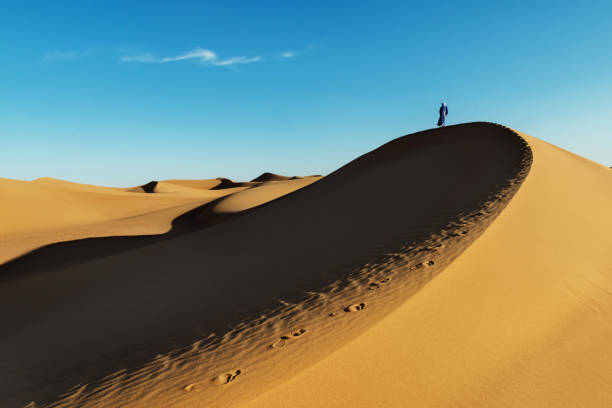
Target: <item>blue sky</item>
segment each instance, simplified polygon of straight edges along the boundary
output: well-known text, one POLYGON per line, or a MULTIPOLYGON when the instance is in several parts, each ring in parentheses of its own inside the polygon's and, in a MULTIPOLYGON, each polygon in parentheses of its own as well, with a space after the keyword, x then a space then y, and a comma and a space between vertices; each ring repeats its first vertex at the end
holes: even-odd
POLYGON ((87 183, 120 186, 141 184, 153 179, 229 177, 245 181, 267 171, 290 175, 325 174, 392 138, 435 126, 440 101, 449 103, 449 124, 471 121, 494 121, 519 129, 603 164, 612 165, 612 50, 611 1, 487 2, 365 2, 355 1, 143 2, 112 1, 3 2, 0 13, 0 177, 30 179, 46 176, 87 183))

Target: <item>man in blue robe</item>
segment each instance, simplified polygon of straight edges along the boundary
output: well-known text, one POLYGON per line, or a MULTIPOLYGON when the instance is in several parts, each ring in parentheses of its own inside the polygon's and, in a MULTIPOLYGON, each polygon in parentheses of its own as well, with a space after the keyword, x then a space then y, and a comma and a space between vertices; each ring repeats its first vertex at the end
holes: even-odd
POLYGON ((439 115, 440 113, 439 119, 437 125, 440 126, 445 126, 445 123, 446 117, 448 114, 448 108, 445 102, 442 102, 442 104, 439 110, 439 115))

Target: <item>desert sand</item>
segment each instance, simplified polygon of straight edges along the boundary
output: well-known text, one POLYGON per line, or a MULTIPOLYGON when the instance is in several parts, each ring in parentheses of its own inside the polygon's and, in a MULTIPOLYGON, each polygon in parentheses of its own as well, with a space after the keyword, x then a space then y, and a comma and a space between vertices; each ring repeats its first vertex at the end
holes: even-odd
POLYGON ((6 407, 236 407, 574 406, 607 407, 612 403, 612 357, 607 353, 612 335, 612 216, 612 174, 609 169, 535 138, 496 124, 473 123, 426 131, 398 138, 323 177, 290 178, 266 174, 244 184, 226 180, 169 180, 126 189, 102 188, 46 179, 29 182, 0 179, 1 204, 0 317, 3 329, 0 339, 0 402, 6 407))
POLYGON ((86 185, 48 178, 42 178, 30 182, 0 178, 0 193, 2 197, 0 204, 0 243, 2 250, 0 254, 0 264, 5 263, 35 249, 55 243, 95 237, 148 235, 167 233, 171 228, 172 222, 180 216, 205 204, 217 205, 221 198, 255 187, 264 188, 249 194, 250 200, 245 200, 244 205, 222 206, 221 212, 234 213, 276 198, 316 181, 320 176, 315 176, 275 183, 281 176, 265 173, 259 177, 266 180, 244 183, 235 183, 227 179, 153 181, 141 186, 126 188, 111 188, 86 185))

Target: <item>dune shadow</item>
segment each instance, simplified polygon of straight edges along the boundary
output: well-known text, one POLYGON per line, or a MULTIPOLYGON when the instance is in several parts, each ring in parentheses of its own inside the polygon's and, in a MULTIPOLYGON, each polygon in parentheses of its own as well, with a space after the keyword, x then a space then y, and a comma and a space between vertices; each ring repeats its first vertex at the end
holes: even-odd
MULTIPOLYGON (((172 221, 170 230, 166 233, 153 235, 119 236, 87 238, 55 243, 41 247, 8 262, 0 266, 0 282, 18 279, 26 276, 51 272, 58 269, 69 267, 144 247, 175 238, 225 221, 241 213, 217 213, 212 210, 220 200, 226 197, 221 197, 189 211, 177 217, 172 221)), ((155 186, 153 186, 148 193, 152 193, 155 186)))
POLYGON ((142 188, 145 193, 149 193, 150 194, 155 193, 155 188, 157 187, 158 181, 152 181, 150 182, 145 184, 139 187, 142 188))

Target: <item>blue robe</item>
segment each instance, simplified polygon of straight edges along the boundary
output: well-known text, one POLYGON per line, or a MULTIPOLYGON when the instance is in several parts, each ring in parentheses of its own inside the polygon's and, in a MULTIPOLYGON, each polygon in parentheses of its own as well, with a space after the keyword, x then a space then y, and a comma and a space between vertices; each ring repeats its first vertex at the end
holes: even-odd
POLYGON ((437 125, 440 126, 444 126, 446 117, 448 114, 448 109, 447 105, 442 105, 439 110, 440 117, 439 118, 437 125))

